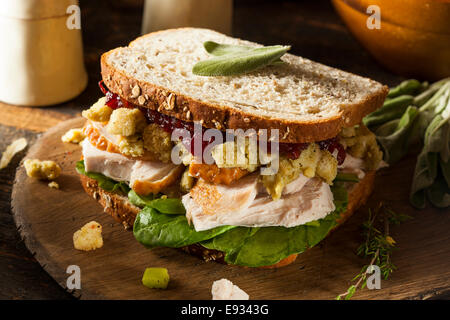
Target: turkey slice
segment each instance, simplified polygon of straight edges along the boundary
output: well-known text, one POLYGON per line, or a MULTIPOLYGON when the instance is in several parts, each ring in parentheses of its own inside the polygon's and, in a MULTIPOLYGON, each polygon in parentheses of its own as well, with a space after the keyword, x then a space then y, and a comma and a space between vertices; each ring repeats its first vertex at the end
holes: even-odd
POLYGON ((100 173, 114 180, 128 182, 131 188, 139 194, 144 195, 151 193, 157 193, 176 181, 183 171, 183 166, 178 166, 171 163, 167 164, 159 161, 150 161, 134 160, 120 154, 100 150, 96 148, 86 139, 81 143, 83 150, 83 155, 86 172, 95 172, 100 173))
POLYGON ((258 182, 258 174, 253 174, 240 180, 238 185, 228 186, 218 186, 209 184, 201 180, 187 195, 183 196, 182 201, 186 209, 187 218, 192 221, 196 231, 201 231, 224 225, 255 227, 277 226, 292 227, 323 218, 335 209, 332 192, 328 184, 317 178, 309 179, 302 175, 288 185, 281 198, 275 201, 263 190, 258 182))

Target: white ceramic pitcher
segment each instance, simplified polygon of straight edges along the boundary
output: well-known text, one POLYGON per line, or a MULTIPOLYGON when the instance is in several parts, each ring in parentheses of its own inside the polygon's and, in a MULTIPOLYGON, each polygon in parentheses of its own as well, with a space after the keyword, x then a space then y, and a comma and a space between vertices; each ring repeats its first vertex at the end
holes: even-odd
POLYGON ((44 106, 60 103, 72 99, 83 91, 87 84, 87 74, 84 66, 82 41, 80 25, 78 0, 0 0, 0 39, 2 46, 0 53, 0 101, 12 104, 31 106, 44 106))

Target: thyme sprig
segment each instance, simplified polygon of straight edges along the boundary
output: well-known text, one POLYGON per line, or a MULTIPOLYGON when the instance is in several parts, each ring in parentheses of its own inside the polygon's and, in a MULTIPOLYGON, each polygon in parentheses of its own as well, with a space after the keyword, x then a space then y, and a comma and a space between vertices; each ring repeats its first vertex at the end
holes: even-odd
POLYGON ((357 249, 357 255, 362 257, 371 258, 369 265, 364 265, 360 272, 351 281, 358 281, 349 287, 346 292, 340 294, 335 298, 338 300, 350 300, 358 288, 364 289, 367 284, 367 270, 370 265, 376 265, 379 267, 384 280, 387 280, 390 275, 397 267, 392 263, 391 256, 396 244, 395 240, 390 236, 389 231, 390 225, 397 225, 406 220, 411 219, 408 215, 395 213, 392 209, 380 202, 374 210, 369 209, 369 217, 367 221, 363 223, 362 227, 365 240, 357 249))

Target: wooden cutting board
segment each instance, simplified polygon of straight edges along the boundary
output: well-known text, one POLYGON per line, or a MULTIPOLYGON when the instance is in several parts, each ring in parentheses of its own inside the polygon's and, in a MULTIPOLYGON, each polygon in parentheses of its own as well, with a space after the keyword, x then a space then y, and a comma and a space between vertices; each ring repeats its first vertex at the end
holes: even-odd
POLYGON ((23 167, 18 169, 12 195, 12 205, 16 223, 27 246, 45 270, 65 289, 68 275, 65 271, 69 265, 78 265, 81 270, 81 289, 73 292, 75 296, 84 299, 211 299, 211 286, 213 281, 223 278, 229 279, 248 293, 251 299, 333 299, 348 288, 350 281, 368 261, 355 255, 356 248, 362 240, 360 226, 367 217, 367 209, 382 201, 389 203, 394 210, 413 216, 412 220, 391 228, 392 237, 396 240, 398 249, 393 255, 393 261, 398 268, 387 281, 381 280, 381 290, 362 290, 355 295, 354 299, 380 299, 427 298, 450 290, 450 232, 450 211, 437 209, 415 210, 408 204, 408 194, 414 168, 414 157, 381 171, 377 177, 375 191, 366 207, 362 208, 344 225, 317 246, 299 256, 295 263, 279 269, 257 269, 223 265, 213 262, 205 262, 175 249, 163 248, 147 250, 134 239, 132 232, 128 231, 103 212, 102 207, 84 192, 74 167, 81 154, 79 146, 61 142, 60 136, 71 128, 81 127, 84 119, 76 118, 59 124, 48 131, 31 147, 26 157, 57 161, 63 169, 62 174, 57 180, 60 186, 59 190, 49 188, 46 183, 27 177, 23 167), (90 220, 97 220, 103 227, 104 246, 96 251, 82 252, 74 249, 72 241, 73 233, 90 220), (141 285, 141 278, 145 267, 167 267, 171 278, 168 290, 151 290, 141 285))

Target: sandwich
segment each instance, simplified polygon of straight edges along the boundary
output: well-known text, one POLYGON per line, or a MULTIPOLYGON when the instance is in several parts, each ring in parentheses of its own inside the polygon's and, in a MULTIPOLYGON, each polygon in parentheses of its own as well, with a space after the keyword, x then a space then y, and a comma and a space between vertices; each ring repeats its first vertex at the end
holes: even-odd
POLYGON ((234 48, 261 48, 259 44, 234 38, 207 29, 181 28, 147 34, 131 42, 128 47, 117 48, 101 55, 102 80, 100 86, 104 96, 81 114, 87 119, 83 131, 87 138, 82 143, 82 159, 76 164, 84 190, 103 206, 104 210, 128 229, 132 229, 136 240, 148 248, 163 247, 177 248, 207 260, 248 267, 280 267, 293 262, 298 255, 317 244, 352 215, 368 198, 372 190, 376 171, 383 165, 382 156, 374 135, 361 122, 363 117, 380 107, 389 91, 387 87, 375 81, 339 70, 287 53, 265 66, 253 71, 234 75, 203 76, 193 73, 193 66, 211 57, 203 44, 214 43, 234 48))

